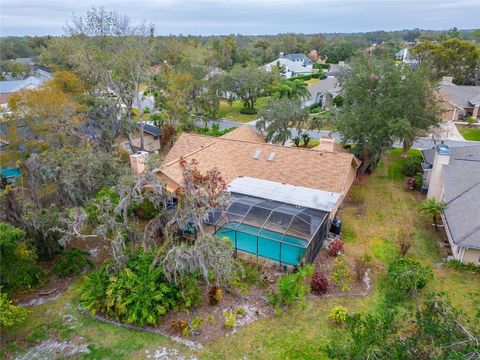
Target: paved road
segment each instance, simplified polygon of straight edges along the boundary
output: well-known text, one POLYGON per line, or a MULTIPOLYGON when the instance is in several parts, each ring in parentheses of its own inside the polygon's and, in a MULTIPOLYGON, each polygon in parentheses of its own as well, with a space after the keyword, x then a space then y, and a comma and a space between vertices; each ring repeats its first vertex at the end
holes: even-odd
MULTIPOLYGON (((335 138, 337 142, 343 141, 340 134, 336 132, 327 131, 323 130, 303 130, 302 132, 308 133, 311 139, 318 140, 322 137, 328 137, 330 136, 335 138)), ((255 126, 255 121, 250 122, 246 124, 246 123, 237 122, 225 120, 211 120, 207 126, 211 127, 213 123, 218 123, 220 130, 233 127, 238 127, 244 125, 255 126)), ((435 141, 430 138, 419 138, 413 144, 412 148, 419 149, 427 149, 435 147, 435 141)), ((444 140, 443 142, 451 147, 470 146, 469 145, 479 144, 479 142, 462 140, 444 140)), ((292 137, 298 136, 298 132, 296 129, 292 129, 292 137)), ((401 142, 396 142, 393 146, 397 148, 403 147, 401 142)), ((197 126, 204 126, 204 122, 200 120, 197 122, 197 126)), ((441 142, 438 139, 436 142, 437 143, 441 142)))

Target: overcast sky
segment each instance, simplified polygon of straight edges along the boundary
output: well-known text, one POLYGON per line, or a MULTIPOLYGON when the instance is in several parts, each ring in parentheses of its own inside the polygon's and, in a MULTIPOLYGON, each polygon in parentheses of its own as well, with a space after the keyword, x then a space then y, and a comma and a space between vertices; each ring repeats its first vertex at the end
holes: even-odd
POLYGON ((62 35, 65 22, 74 14, 82 15, 93 6, 101 6, 128 15, 134 23, 144 20, 155 25, 157 35, 180 34, 192 34, 211 35, 239 33, 244 34, 273 34, 290 32, 301 33, 340 32, 360 32, 378 30, 394 30, 415 28, 432 29, 445 29, 456 27, 463 29, 480 28, 480 0, 376 0, 372 1, 360 0, 233 0, 182 0, 106 0, 102 1, 82 0, 0 0, 0 11, 1 35, 62 35))

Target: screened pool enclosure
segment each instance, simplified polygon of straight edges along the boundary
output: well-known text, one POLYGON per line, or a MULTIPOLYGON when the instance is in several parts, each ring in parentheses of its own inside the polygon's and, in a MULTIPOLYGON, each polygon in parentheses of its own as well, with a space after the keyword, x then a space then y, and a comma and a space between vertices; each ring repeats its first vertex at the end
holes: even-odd
POLYGON ((324 241, 328 235, 328 220, 329 212, 265 199, 257 197, 231 193, 231 199, 229 205, 226 209, 218 209, 211 212, 206 223, 215 226, 215 236, 222 237, 228 237, 235 249, 258 257, 262 257, 280 263, 280 265, 297 265, 303 261, 312 262, 318 253, 324 241))

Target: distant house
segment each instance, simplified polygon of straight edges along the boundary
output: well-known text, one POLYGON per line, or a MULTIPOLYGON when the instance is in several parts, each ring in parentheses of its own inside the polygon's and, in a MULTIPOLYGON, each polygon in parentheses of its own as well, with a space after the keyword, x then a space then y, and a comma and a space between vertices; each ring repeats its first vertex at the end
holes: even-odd
POLYGON ((453 77, 443 77, 439 90, 442 112, 442 119, 448 121, 463 121, 468 117, 472 117, 478 120, 480 117, 480 86, 466 86, 456 85, 452 83, 453 77))
POLYGON ((418 63, 418 59, 412 55, 411 51, 409 46, 407 46, 402 49, 395 54, 395 59, 409 65, 416 66, 418 63))
POLYGON ((423 161, 422 167, 424 172, 423 179, 424 189, 428 189, 427 198, 434 198, 438 201, 445 201, 446 207, 441 214, 447 236, 454 258, 465 263, 480 264, 480 145, 475 145, 449 148, 446 144, 439 144, 434 149, 422 150, 423 161))
MULTIPOLYGON (((148 124, 144 124, 144 150, 150 152, 155 152, 161 149, 161 132, 159 128, 155 126, 148 124)), ((131 136, 131 141, 133 153, 134 152, 141 150, 141 146, 140 125, 138 124, 133 130, 131 136)))
POLYGON ((322 108, 329 108, 332 104, 332 99, 341 93, 341 88, 337 78, 333 77, 328 77, 323 79, 308 86, 308 90, 310 94, 310 98, 303 103, 304 106, 310 106, 316 104, 321 104, 322 108))
POLYGON ((48 71, 41 68, 37 68, 33 73, 33 75, 31 75, 22 80, 10 80, 0 81, 0 100, 1 112, 7 111, 7 105, 10 98, 13 94, 24 89, 29 90, 35 89, 39 87, 44 83, 52 78, 52 74, 48 71))
POLYGON ((287 78, 291 78, 296 76, 303 75, 311 74, 313 70, 313 62, 304 55, 302 54, 295 54, 283 55, 283 53, 280 53, 279 58, 263 66, 267 71, 271 71, 275 67, 280 67, 282 77, 287 78))
POLYGON ((326 73, 327 77, 340 77, 350 70, 350 66, 344 61, 339 61, 338 64, 331 64, 330 67, 326 73))

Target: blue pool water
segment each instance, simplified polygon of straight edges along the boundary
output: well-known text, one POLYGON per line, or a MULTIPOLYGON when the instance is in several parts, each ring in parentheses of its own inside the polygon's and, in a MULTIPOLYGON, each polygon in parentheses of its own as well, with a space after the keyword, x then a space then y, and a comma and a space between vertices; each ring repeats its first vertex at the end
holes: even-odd
POLYGON ((3 167, 1 168, 0 169, 0 174, 3 176, 8 178, 12 177, 16 177, 20 176, 20 170, 17 168, 9 168, 3 167))
POLYGON ((216 234, 217 237, 228 237, 235 248, 235 242, 237 249, 249 253, 257 255, 257 235, 258 237, 258 255, 275 261, 280 261, 285 264, 292 265, 298 264, 303 258, 308 242, 302 239, 282 234, 267 230, 261 230, 253 226, 242 224, 236 230, 232 230, 239 224, 233 222, 226 224, 216 234), (277 241, 283 240, 283 244, 277 241))

